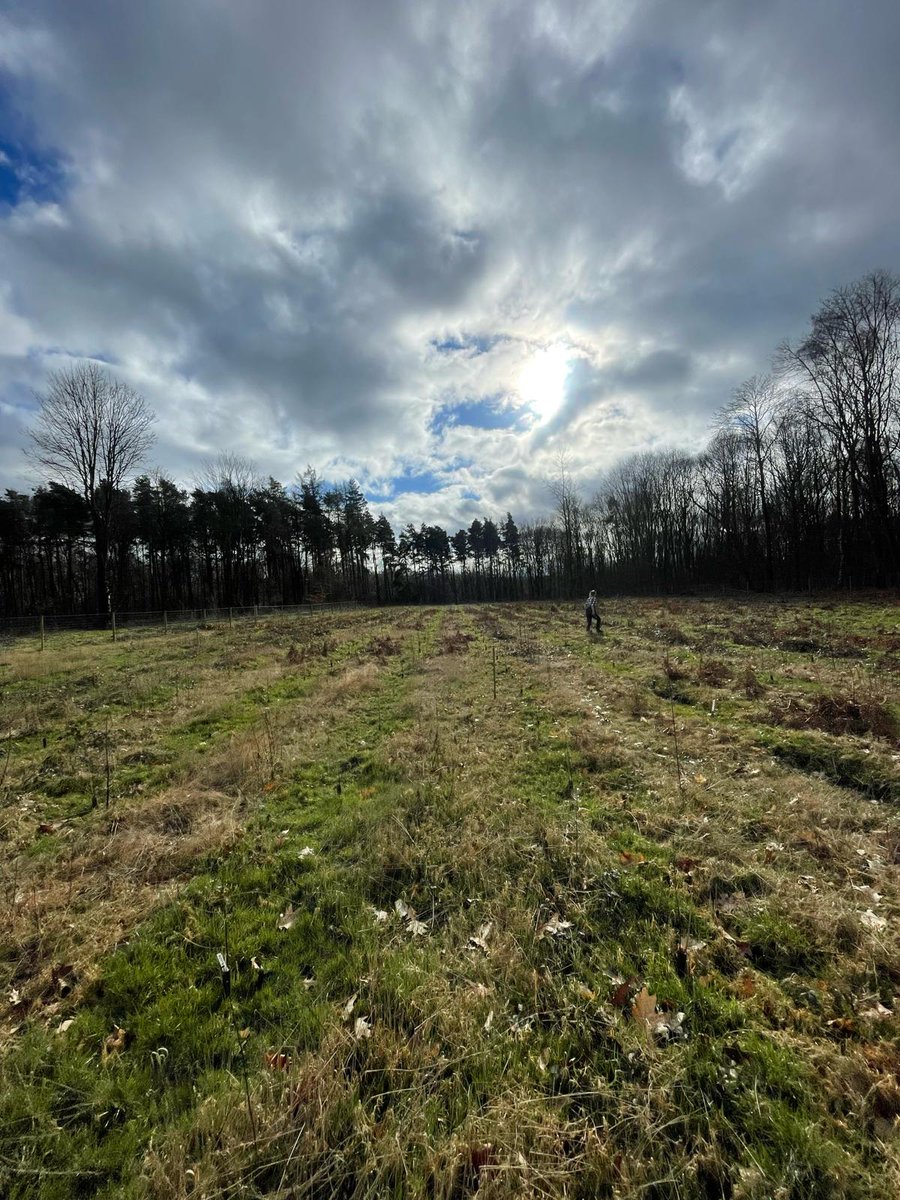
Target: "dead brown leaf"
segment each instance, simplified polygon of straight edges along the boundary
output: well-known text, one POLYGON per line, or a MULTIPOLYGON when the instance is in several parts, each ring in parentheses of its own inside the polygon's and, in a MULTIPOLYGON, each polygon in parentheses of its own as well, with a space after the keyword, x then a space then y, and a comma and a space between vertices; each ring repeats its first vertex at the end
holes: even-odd
POLYGON ((631 1007, 631 1015, 636 1022, 643 1022, 649 1026, 653 1024, 656 1014, 656 996, 650 993, 644 985, 635 998, 631 1007))
POLYGON ((101 1054, 101 1060, 105 1061, 109 1058, 121 1052, 125 1047, 127 1039, 127 1032, 123 1027, 116 1026, 113 1033, 107 1036, 104 1042, 101 1054))
POLYGON ((272 1070, 286 1071, 290 1069, 291 1063, 291 1056, 285 1052, 267 1051, 264 1054, 264 1059, 268 1068, 272 1070))
POLYGON ((610 997, 610 1002, 616 1007, 621 1009, 625 1008, 632 988, 637 981, 635 977, 631 977, 618 985, 610 997))

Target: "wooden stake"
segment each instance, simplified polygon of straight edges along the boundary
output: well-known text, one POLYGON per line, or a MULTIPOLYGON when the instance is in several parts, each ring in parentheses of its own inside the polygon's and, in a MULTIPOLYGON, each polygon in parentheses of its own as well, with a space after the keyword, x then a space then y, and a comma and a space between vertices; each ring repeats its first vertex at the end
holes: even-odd
POLYGON ((492 664, 493 686, 493 698, 496 699, 497 695, 497 685, 496 662, 496 643, 492 643, 492 664))
POLYGON ((670 701, 672 714, 674 743, 677 771, 679 793, 682 793, 683 789, 682 773, 677 728, 677 724, 674 699, 670 701))
POLYGON ((43 652, 45 648, 45 621, 43 613, 40 617, 40 648, 43 652))
POLYGON ((116 642, 117 640, 117 632, 116 615, 114 611, 111 614, 112 631, 113 635, 113 641, 116 642))
POLYGON ((111 790, 111 778, 109 754, 109 716, 107 715, 106 721, 104 745, 105 753, 105 808, 109 810, 111 790))

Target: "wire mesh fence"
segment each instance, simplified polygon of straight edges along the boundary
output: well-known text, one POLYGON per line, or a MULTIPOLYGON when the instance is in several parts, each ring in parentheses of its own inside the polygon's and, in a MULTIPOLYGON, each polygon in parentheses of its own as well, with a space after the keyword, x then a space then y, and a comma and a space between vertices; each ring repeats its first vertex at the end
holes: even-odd
POLYGON ((105 614, 42 614, 0 619, 0 643, 10 643, 23 638, 38 638, 43 643, 54 634, 85 632, 103 633, 114 638, 125 631, 129 634, 163 632, 173 629, 238 622, 281 615, 288 616, 309 617, 319 613, 356 609, 360 604, 355 601, 324 601, 290 605, 260 605, 143 611, 114 612, 105 614))

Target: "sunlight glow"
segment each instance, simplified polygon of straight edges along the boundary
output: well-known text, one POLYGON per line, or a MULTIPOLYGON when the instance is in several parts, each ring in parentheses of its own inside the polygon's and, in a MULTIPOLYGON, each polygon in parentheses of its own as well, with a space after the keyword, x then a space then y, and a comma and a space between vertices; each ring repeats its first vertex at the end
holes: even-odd
POLYGON ((518 380, 517 390, 523 402, 529 405, 541 421, 547 420, 556 413, 562 404, 570 362, 569 348, 563 344, 557 343, 533 353, 522 367, 518 380))

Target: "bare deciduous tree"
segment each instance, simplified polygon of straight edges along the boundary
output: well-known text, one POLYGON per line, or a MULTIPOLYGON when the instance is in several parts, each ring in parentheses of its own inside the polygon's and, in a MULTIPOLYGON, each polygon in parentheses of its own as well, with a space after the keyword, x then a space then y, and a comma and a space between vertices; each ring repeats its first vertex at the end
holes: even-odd
POLYGON ((829 456, 841 469, 841 488, 838 495, 842 559, 859 560, 859 546, 868 541, 875 564, 896 563, 898 548, 894 511, 898 453, 900 449, 900 278, 884 271, 876 271, 851 285, 832 292, 813 316, 810 334, 798 345, 782 344, 778 354, 778 368, 802 389, 810 413, 829 444, 829 456))
POLYGON ((737 387, 731 401, 720 410, 717 416, 717 431, 732 433, 743 443, 753 462, 755 473, 755 487, 763 524, 766 587, 774 590, 775 580, 772 507, 769 485, 772 458, 776 444, 784 407, 773 379, 767 375, 751 377, 737 387))
POLYGON ((35 397, 41 405, 30 433, 31 444, 28 454, 33 463, 84 497, 90 513, 96 560, 97 609, 103 615, 110 609, 108 567, 111 527, 117 494, 154 441, 151 425, 155 418, 140 395, 123 382, 112 378, 94 362, 84 362, 50 373, 46 393, 35 397))

